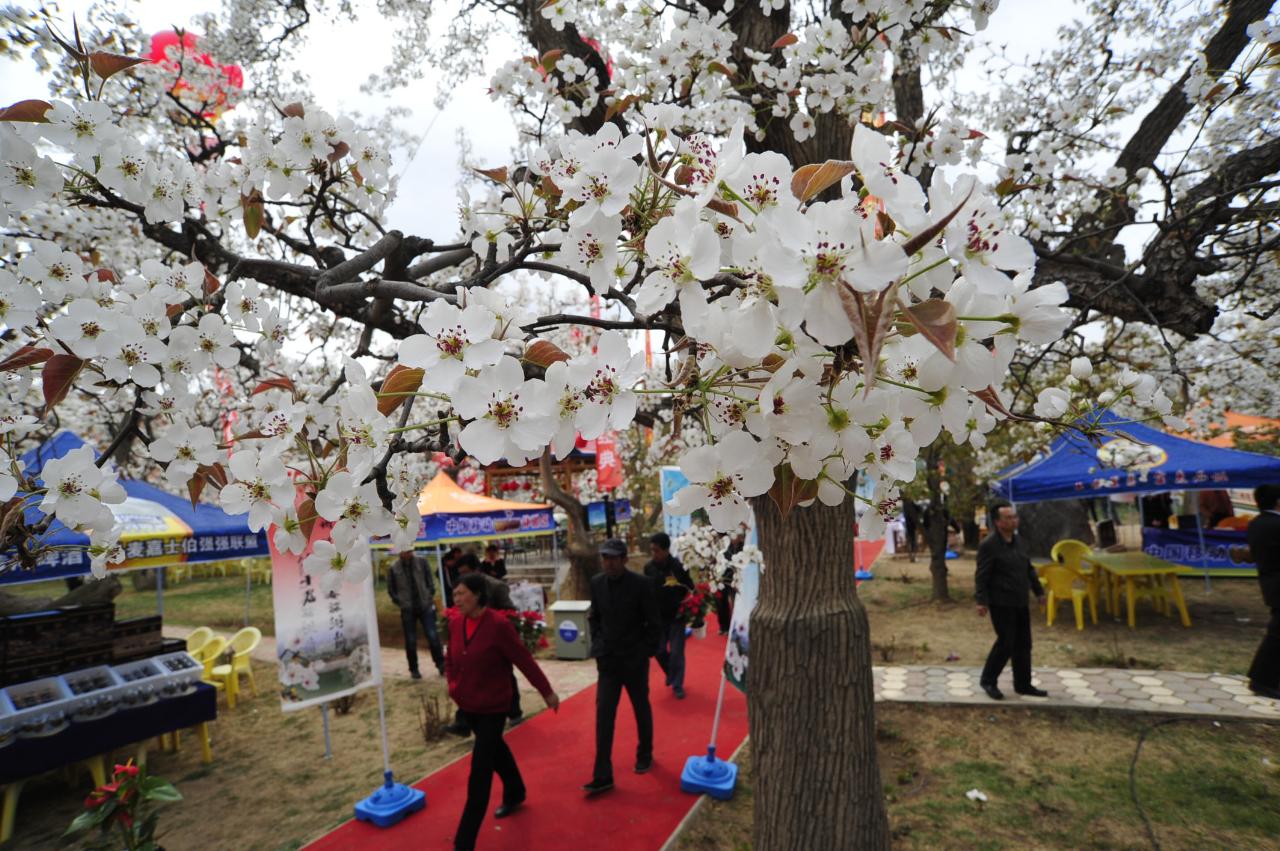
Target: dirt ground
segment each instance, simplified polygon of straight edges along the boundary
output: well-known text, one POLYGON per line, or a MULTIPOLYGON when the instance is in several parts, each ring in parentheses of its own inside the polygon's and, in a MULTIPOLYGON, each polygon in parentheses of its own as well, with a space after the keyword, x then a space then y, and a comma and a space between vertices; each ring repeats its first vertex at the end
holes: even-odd
MULTIPOLYGON (((891 703, 877 707, 879 755, 894 847, 924 851, 1015 848, 1195 851, 1210 848, 1280 849, 1280 725, 1186 719, 1149 731, 1135 772, 1137 800, 1151 821, 1154 843, 1130 794, 1129 770, 1139 735, 1159 718, 1100 712, 912 706, 891 703), (974 788, 989 798, 984 804, 965 797, 974 788)), ((734 799, 728 802, 706 801, 675 845, 681 851, 744 851, 751 848, 752 770, 749 742, 738 757, 742 772, 734 799)))
MULTIPOLYGON (((1048 628, 1044 611, 1033 608, 1033 665, 1061 667, 1113 667, 1245 673, 1262 634, 1268 615, 1255 578, 1216 579, 1209 591, 1198 576, 1180 580, 1192 623, 1191 629, 1159 614, 1146 601, 1138 603, 1136 630, 1106 613, 1100 603, 1098 625, 1089 622, 1087 608, 1085 630, 1076 630, 1070 604, 1061 604, 1055 624, 1048 628)), ((989 621, 976 615, 973 599, 974 561, 971 554, 948 562, 951 603, 931 603, 928 563, 884 556, 874 564, 874 579, 860 585, 859 594, 868 612, 875 664, 939 664, 981 666, 994 638, 989 621)))

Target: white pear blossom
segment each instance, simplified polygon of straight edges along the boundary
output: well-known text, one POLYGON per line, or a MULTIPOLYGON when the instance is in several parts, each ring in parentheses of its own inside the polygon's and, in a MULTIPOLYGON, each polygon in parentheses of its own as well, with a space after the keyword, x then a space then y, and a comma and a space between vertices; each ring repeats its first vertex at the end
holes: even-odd
POLYGON ((717 530, 728 531, 751 521, 751 510, 748 498, 765 493, 773 482, 772 468, 762 456, 759 445, 748 433, 737 431, 727 434, 718 444, 693 448, 680 457, 680 467, 691 483, 678 492, 666 505, 676 514, 689 514, 698 509, 705 509, 712 524, 717 530))
POLYGON ((232 514, 248 513, 248 527, 256 533, 271 523, 277 510, 292 503, 294 492, 280 457, 273 453, 262 453, 251 447, 239 448, 231 456, 228 464, 234 480, 221 490, 219 497, 222 508, 232 514))
POLYGON ((433 301, 418 323, 425 333, 411 336, 400 344, 399 361, 408 367, 422 368, 425 372, 422 385, 426 389, 449 394, 468 369, 478 369, 496 364, 503 355, 502 342, 492 337, 497 319, 491 310, 478 303, 460 309, 443 301, 433 301))

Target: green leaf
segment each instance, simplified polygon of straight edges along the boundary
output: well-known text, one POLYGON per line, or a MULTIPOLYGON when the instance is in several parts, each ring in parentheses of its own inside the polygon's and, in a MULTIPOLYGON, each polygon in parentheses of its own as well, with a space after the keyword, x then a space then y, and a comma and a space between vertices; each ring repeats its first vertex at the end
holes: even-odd
POLYGON ((256 239, 260 231, 263 220, 264 210, 261 198, 256 191, 250 196, 242 197, 243 220, 247 236, 251 239, 256 239))
POLYGON ((173 784, 166 780, 156 777, 147 777, 141 785, 144 799, 161 802, 170 802, 182 800, 182 796, 173 784))
POLYGON ((68 836, 88 830, 100 824, 105 817, 101 807, 79 813, 62 836, 68 836))

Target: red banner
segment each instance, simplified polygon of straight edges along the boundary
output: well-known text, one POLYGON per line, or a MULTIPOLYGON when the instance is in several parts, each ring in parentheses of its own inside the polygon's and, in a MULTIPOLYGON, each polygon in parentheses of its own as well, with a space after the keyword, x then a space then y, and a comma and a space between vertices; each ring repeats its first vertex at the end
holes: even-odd
POLYGON ((610 491, 619 487, 623 480, 623 474, 621 462, 617 454, 616 442, 612 433, 603 434, 595 441, 596 457, 597 486, 600 491, 610 491))

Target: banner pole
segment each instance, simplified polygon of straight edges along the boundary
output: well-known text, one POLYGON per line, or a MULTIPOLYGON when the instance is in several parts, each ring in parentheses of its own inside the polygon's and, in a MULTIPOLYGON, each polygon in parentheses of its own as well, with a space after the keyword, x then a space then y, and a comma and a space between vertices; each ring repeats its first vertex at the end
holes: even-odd
POLYGON ((250 609, 251 587, 252 570, 250 566, 242 562, 245 572, 245 581, 246 585, 245 592, 245 601, 244 626, 248 628, 250 620, 250 609))
POLYGON ((1202 570, 1204 571, 1205 589, 1207 593, 1211 591, 1211 582, 1207 558, 1207 551, 1203 531, 1203 527, 1197 497, 1197 509, 1196 513, 1197 531, 1200 549, 1202 570))
POLYGON ((164 583, 166 567, 159 567, 157 571, 156 588, 157 586, 157 614, 163 617, 164 611, 164 583))
MULTIPOLYGON (((321 709, 323 725, 323 729, 325 748, 324 759, 329 760, 332 756, 331 744, 330 725, 328 710, 328 703, 321 703, 321 709)), ((384 741, 384 753, 385 751, 385 739, 384 741)))
POLYGON ((726 688, 727 678, 723 664, 721 667, 721 677, 710 739, 710 745, 713 749, 716 745, 718 734, 718 729, 721 717, 726 688))
POLYGON ((378 698, 379 718, 382 750, 384 759, 384 775, 389 780, 392 775, 389 753, 389 749, 387 731, 387 727, 385 719, 385 707, 383 686, 380 682, 378 686, 378 698))
POLYGON ((441 604, 442 608, 447 608, 446 583, 442 560, 442 552, 440 544, 437 541, 436 548, 437 564, 440 586, 441 604))

